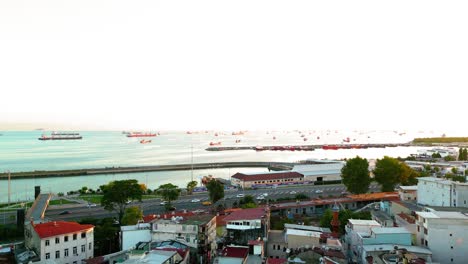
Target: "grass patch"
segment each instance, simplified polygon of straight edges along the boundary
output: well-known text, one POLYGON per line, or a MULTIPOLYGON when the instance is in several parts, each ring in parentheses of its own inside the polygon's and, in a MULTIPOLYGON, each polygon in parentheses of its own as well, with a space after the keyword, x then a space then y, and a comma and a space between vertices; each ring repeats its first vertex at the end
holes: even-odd
POLYGON ((101 202, 101 198, 102 200, 103 195, 85 195, 81 196, 81 194, 79 197, 84 200, 90 203, 100 204, 101 202))
POLYGON ((49 201, 49 205, 55 205, 70 204, 77 204, 77 202, 71 201, 64 199, 61 199, 57 200, 51 200, 49 201))
POLYGON ((413 143, 428 143, 426 144, 435 143, 453 143, 468 142, 468 137, 434 137, 430 138, 415 138, 413 141, 413 143))

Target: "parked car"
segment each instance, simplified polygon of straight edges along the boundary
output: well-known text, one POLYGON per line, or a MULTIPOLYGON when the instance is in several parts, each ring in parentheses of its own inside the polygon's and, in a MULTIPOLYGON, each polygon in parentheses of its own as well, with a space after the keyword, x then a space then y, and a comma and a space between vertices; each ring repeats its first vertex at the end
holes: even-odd
POLYGON ((202 201, 199 199, 192 199, 191 201, 192 203, 196 203, 202 201))
POLYGON ((159 204, 162 206, 168 204, 168 202, 167 201, 163 201, 159 204))
POLYGON ((266 198, 264 196, 260 195, 255 199, 259 200, 263 200, 266 198))
POLYGON ((268 193, 263 193, 262 196, 267 197, 268 195, 268 193))
POLYGON ((86 206, 90 207, 94 207, 98 206, 94 203, 88 203, 88 205, 86 206))
POLYGON ((321 190, 317 190, 314 192, 318 194, 319 193, 323 193, 323 191, 321 190))
POLYGON ((295 191, 291 191, 290 194, 297 194, 297 192, 295 191))
POLYGON ((212 205, 212 202, 210 201, 205 201, 201 203, 206 206, 212 205))
POLYGON ((66 210, 61 212, 60 211, 59 215, 65 215, 70 214, 70 211, 66 210))
POLYGON ((239 194, 235 197, 239 198, 243 198, 245 195, 243 194, 239 194))

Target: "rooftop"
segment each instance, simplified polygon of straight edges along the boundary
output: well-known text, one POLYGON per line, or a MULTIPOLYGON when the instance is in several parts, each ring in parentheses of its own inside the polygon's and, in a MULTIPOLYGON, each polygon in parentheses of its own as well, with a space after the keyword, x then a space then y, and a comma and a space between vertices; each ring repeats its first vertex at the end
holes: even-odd
POLYGON ((373 220, 368 220, 354 219, 350 219, 348 220, 353 226, 355 225, 372 226, 379 226, 380 228, 380 224, 377 221, 373 220))
POLYGON ((411 224, 414 224, 415 222, 415 218, 411 216, 404 213, 398 213, 400 214, 396 214, 407 222, 411 224))
POLYGON ((82 231, 87 231, 94 228, 94 226, 88 224, 82 225, 76 222, 54 221, 52 222, 42 223, 33 225, 36 232, 40 238, 44 238, 73 233, 84 232, 82 231))
POLYGON ((136 259, 129 259, 123 262, 124 264, 139 263, 149 263, 160 264, 164 263, 170 259, 175 255, 177 254, 177 251, 154 250, 153 250, 147 254, 143 255, 143 257, 136 259))
POLYGON ((247 247, 230 246, 226 246, 222 251, 222 252, 220 256, 225 257, 240 258, 244 259, 248 256, 249 252, 249 248, 247 247))
POLYGON ((268 233, 268 243, 272 244, 275 243, 285 243, 285 241, 284 232, 280 230, 270 230, 268 233))
POLYGON ((376 211, 371 211, 371 215, 379 220, 383 221, 387 221, 392 219, 387 213, 383 211, 378 210, 376 211))
POLYGON ((367 252, 376 251, 390 251, 394 250, 395 245, 396 246, 400 249, 405 249, 409 251, 410 252, 423 254, 432 255, 432 252, 428 249, 424 247, 413 246, 409 246, 390 244, 372 244, 370 245, 362 245, 363 249, 367 252))
POLYGON ((329 233, 332 231, 328 228, 319 227, 313 226, 302 225, 292 224, 287 224, 287 223, 283 226, 287 229, 295 229, 312 231, 329 233))
POLYGON ((415 190, 413 191, 417 191, 417 185, 412 185, 414 186, 402 186, 398 187, 402 190, 411 191, 415 190))
POLYGON ((436 219, 455 219, 468 220, 468 216, 465 215, 459 212, 447 212, 435 211, 433 212, 417 212, 415 213, 423 218, 429 219, 427 218, 436 219))
POLYGON ((315 237, 320 238, 321 236, 321 232, 313 231, 300 230, 294 229, 287 229, 286 234, 288 235, 292 235, 308 237, 315 237))
POLYGON ((253 174, 237 173, 232 176, 232 178, 235 178, 244 181, 251 181, 268 180, 272 180, 290 178, 302 178, 305 176, 297 172, 286 172, 282 171, 284 172, 273 172, 258 174, 253 174))
POLYGON ((288 262, 287 259, 283 258, 277 258, 279 259, 273 258, 268 258, 266 263, 269 264, 286 264, 288 262))
POLYGON ((376 234, 412 234, 408 230, 402 227, 374 227, 373 229, 372 227, 372 232, 376 234))
POLYGON ((245 209, 241 210, 232 212, 232 213, 224 218, 224 222, 243 220, 249 220, 262 219, 266 217, 267 213, 264 208, 260 207, 261 208, 257 208, 245 209))
POLYGON ((186 225, 202 225, 207 223, 212 220, 215 216, 210 214, 195 214, 191 212, 177 212, 179 213, 159 215, 159 219, 158 217, 150 221, 153 222, 175 221, 178 223, 186 225))

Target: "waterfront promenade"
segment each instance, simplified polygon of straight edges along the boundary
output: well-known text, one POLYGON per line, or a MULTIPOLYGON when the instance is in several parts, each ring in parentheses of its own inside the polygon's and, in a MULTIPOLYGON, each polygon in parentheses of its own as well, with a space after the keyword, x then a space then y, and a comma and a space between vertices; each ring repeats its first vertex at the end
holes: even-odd
MULTIPOLYGON (((121 167, 112 167, 98 168, 84 169, 68 170, 46 171, 16 172, 11 172, 11 178, 14 179, 35 177, 36 178, 58 177, 71 176, 82 176, 104 174, 131 173, 142 172, 165 171, 191 170, 204 169, 236 168, 267 168, 270 170, 290 170, 295 165, 301 163, 287 162, 217 162, 215 163, 201 163, 187 164, 165 165, 143 166, 121 167)), ((9 176, 5 173, 0 174, 0 180, 6 180, 9 176)), ((321 163, 318 161, 314 163, 321 163)))

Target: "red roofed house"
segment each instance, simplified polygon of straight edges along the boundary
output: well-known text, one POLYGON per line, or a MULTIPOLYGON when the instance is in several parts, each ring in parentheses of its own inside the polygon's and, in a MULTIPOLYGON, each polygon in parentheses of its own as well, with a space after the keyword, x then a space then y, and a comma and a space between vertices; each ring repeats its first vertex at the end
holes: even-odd
POLYGON ((231 177, 231 181, 233 185, 242 187, 243 188, 251 188, 256 185, 285 185, 289 184, 302 183, 304 180, 304 175, 297 172, 269 172, 267 173, 248 174, 240 173, 236 173, 231 177))
POLYGON ((55 221, 37 224, 30 223, 25 226, 25 243, 26 247, 34 251, 40 258, 42 263, 48 260, 54 261, 56 263, 65 263, 74 264, 81 263, 82 260, 88 259, 93 257, 94 247, 94 238, 93 234, 94 230, 94 225, 82 225, 76 222, 55 221))
POLYGON ((228 233, 227 238, 227 242, 230 242, 243 245, 247 245, 249 240, 263 240, 267 235, 269 228, 269 213, 268 209, 264 208, 253 208, 251 209, 245 209, 233 212, 229 215, 224 218, 224 222, 226 222, 226 228, 228 233))
POLYGON ((221 264, 242 264, 247 263, 247 259, 249 254, 249 249, 248 247, 236 246, 226 246, 222 251, 221 255, 218 256, 218 263, 221 264))

